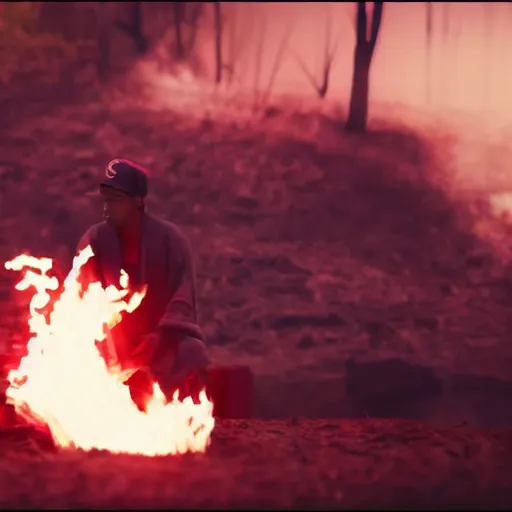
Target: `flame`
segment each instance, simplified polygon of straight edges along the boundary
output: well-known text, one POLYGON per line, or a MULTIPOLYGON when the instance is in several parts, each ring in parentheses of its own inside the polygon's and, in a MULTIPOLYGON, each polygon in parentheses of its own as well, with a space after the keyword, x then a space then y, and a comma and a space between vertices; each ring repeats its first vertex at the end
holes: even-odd
POLYGON ((168 404, 156 383, 145 413, 140 412, 131 399, 128 387, 120 382, 119 375, 108 369, 94 342, 105 340, 105 326, 112 327, 121 320, 121 312, 134 310, 144 297, 145 291, 128 295, 128 275, 123 270, 120 277, 120 289, 110 285, 105 290, 99 282, 92 282, 84 292, 77 278, 81 268, 93 255, 90 245, 75 257, 72 269, 63 283, 63 291, 53 305, 52 313, 45 315, 40 311, 51 303, 50 291, 59 290, 59 279, 47 275, 53 266, 50 258, 37 258, 23 254, 6 263, 5 269, 21 272, 23 277, 16 285, 16 290, 26 290, 32 287, 35 291, 30 303, 28 323, 32 335, 28 342, 27 355, 22 359, 18 368, 10 371, 7 397, 20 415, 30 422, 47 425, 57 445, 85 449, 104 449, 113 452, 162 455, 190 452, 204 452, 209 443, 214 424, 213 407, 203 390, 198 404, 194 404, 190 397, 178 402, 177 393, 168 404))

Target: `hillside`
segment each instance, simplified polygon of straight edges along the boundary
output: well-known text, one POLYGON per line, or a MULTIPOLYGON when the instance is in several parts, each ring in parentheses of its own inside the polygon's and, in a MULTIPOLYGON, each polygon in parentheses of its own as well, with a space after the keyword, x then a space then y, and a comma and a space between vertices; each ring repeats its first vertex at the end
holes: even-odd
MULTIPOLYGON (((249 100, 205 91, 190 84, 161 82, 156 85, 133 83, 120 89, 59 99, 59 92, 18 103, 4 103, 8 121, 2 128, 0 170, 3 180, 0 256, 5 260, 22 251, 55 257, 67 268, 80 234, 101 216, 95 183, 106 162, 114 156, 130 157, 150 167, 153 176, 149 209, 178 223, 190 237, 196 256, 201 323, 216 361, 250 365, 256 375, 259 414, 337 415, 345 359, 398 357, 434 367, 442 373, 469 372, 505 378, 509 372, 512 350, 507 338, 510 289, 507 266, 506 222, 492 214, 490 195, 506 190, 500 171, 509 157, 499 142, 480 139, 478 133, 463 138, 456 125, 403 113, 399 108, 382 107, 367 136, 348 135, 341 130, 343 113, 336 105, 307 103, 291 98, 276 100, 255 113, 249 100), (480 156, 494 147, 502 148, 493 165, 495 176, 470 174, 464 162, 474 171, 480 156), (322 398, 307 400, 320 389, 322 398)), ((16 337, 22 317, 12 290, 12 276, 4 275, 1 293, 4 340, 16 337)))

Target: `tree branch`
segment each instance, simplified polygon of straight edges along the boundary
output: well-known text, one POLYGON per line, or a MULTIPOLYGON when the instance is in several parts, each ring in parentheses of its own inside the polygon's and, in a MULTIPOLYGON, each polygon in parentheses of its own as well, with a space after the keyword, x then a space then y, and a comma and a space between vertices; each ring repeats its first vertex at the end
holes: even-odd
POLYGON ((371 30, 371 34, 369 43, 371 52, 374 50, 378 36, 382 18, 383 6, 384 2, 380 1, 378 2, 374 2, 374 7, 372 17, 371 30))
POLYGON ((299 65, 301 69, 308 79, 313 88, 318 92, 319 87, 315 78, 304 62, 296 52, 292 50, 292 52, 299 65))
POLYGON ((357 25, 356 29, 357 37, 357 44, 361 45, 365 45, 367 42, 366 33, 367 35, 367 18, 365 2, 357 2, 357 17, 356 15, 357 25))
POLYGON ((270 95, 277 74, 281 65, 283 56, 288 46, 288 42, 292 32, 292 26, 293 25, 289 24, 286 29, 282 40, 279 46, 274 63, 272 67, 267 87, 261 99, 261 104, 264 105, 270 95))
POLYGON ((324 98, 326 96, 329 86, 331 69, 333 64, 337 48, 337 41, 336 41, 329 52, 325 59, 322 78, 322 82, 320 86, 317 90, 318 94, 320 98, 324 98))
POLYGON ((136 28, 132 25, 127 23, 121 20, 115 20, 115 24, 117 28, 118 28, 127 35, 131 37, 135 29, 136 28))

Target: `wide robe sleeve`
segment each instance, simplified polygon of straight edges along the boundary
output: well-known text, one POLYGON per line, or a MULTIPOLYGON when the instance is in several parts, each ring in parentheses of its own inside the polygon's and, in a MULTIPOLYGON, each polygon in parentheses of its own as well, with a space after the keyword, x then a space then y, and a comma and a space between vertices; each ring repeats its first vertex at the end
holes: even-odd
POLYGON ((197 322, 196 281, 192 252, 188 239, 181 231, 176 229, 169 232, 168 268, 170 269, 170 275, 171 297, 166 307, 163 315, 159 323, 159 328, 178 341, 185 337, 204 338, 197 322))

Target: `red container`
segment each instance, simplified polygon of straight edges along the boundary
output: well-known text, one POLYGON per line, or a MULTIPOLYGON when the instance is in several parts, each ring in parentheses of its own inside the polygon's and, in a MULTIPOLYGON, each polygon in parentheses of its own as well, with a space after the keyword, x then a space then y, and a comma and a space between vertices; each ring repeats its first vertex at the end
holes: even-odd
POLYGON ((218 418, 246 419, 252 417, 253 397, 253 382, 252 373, 249 367, 241 365, 239 366, 218 366, 210 369, 208 377, 207 393, 214 405, 214 416, 218 418))

